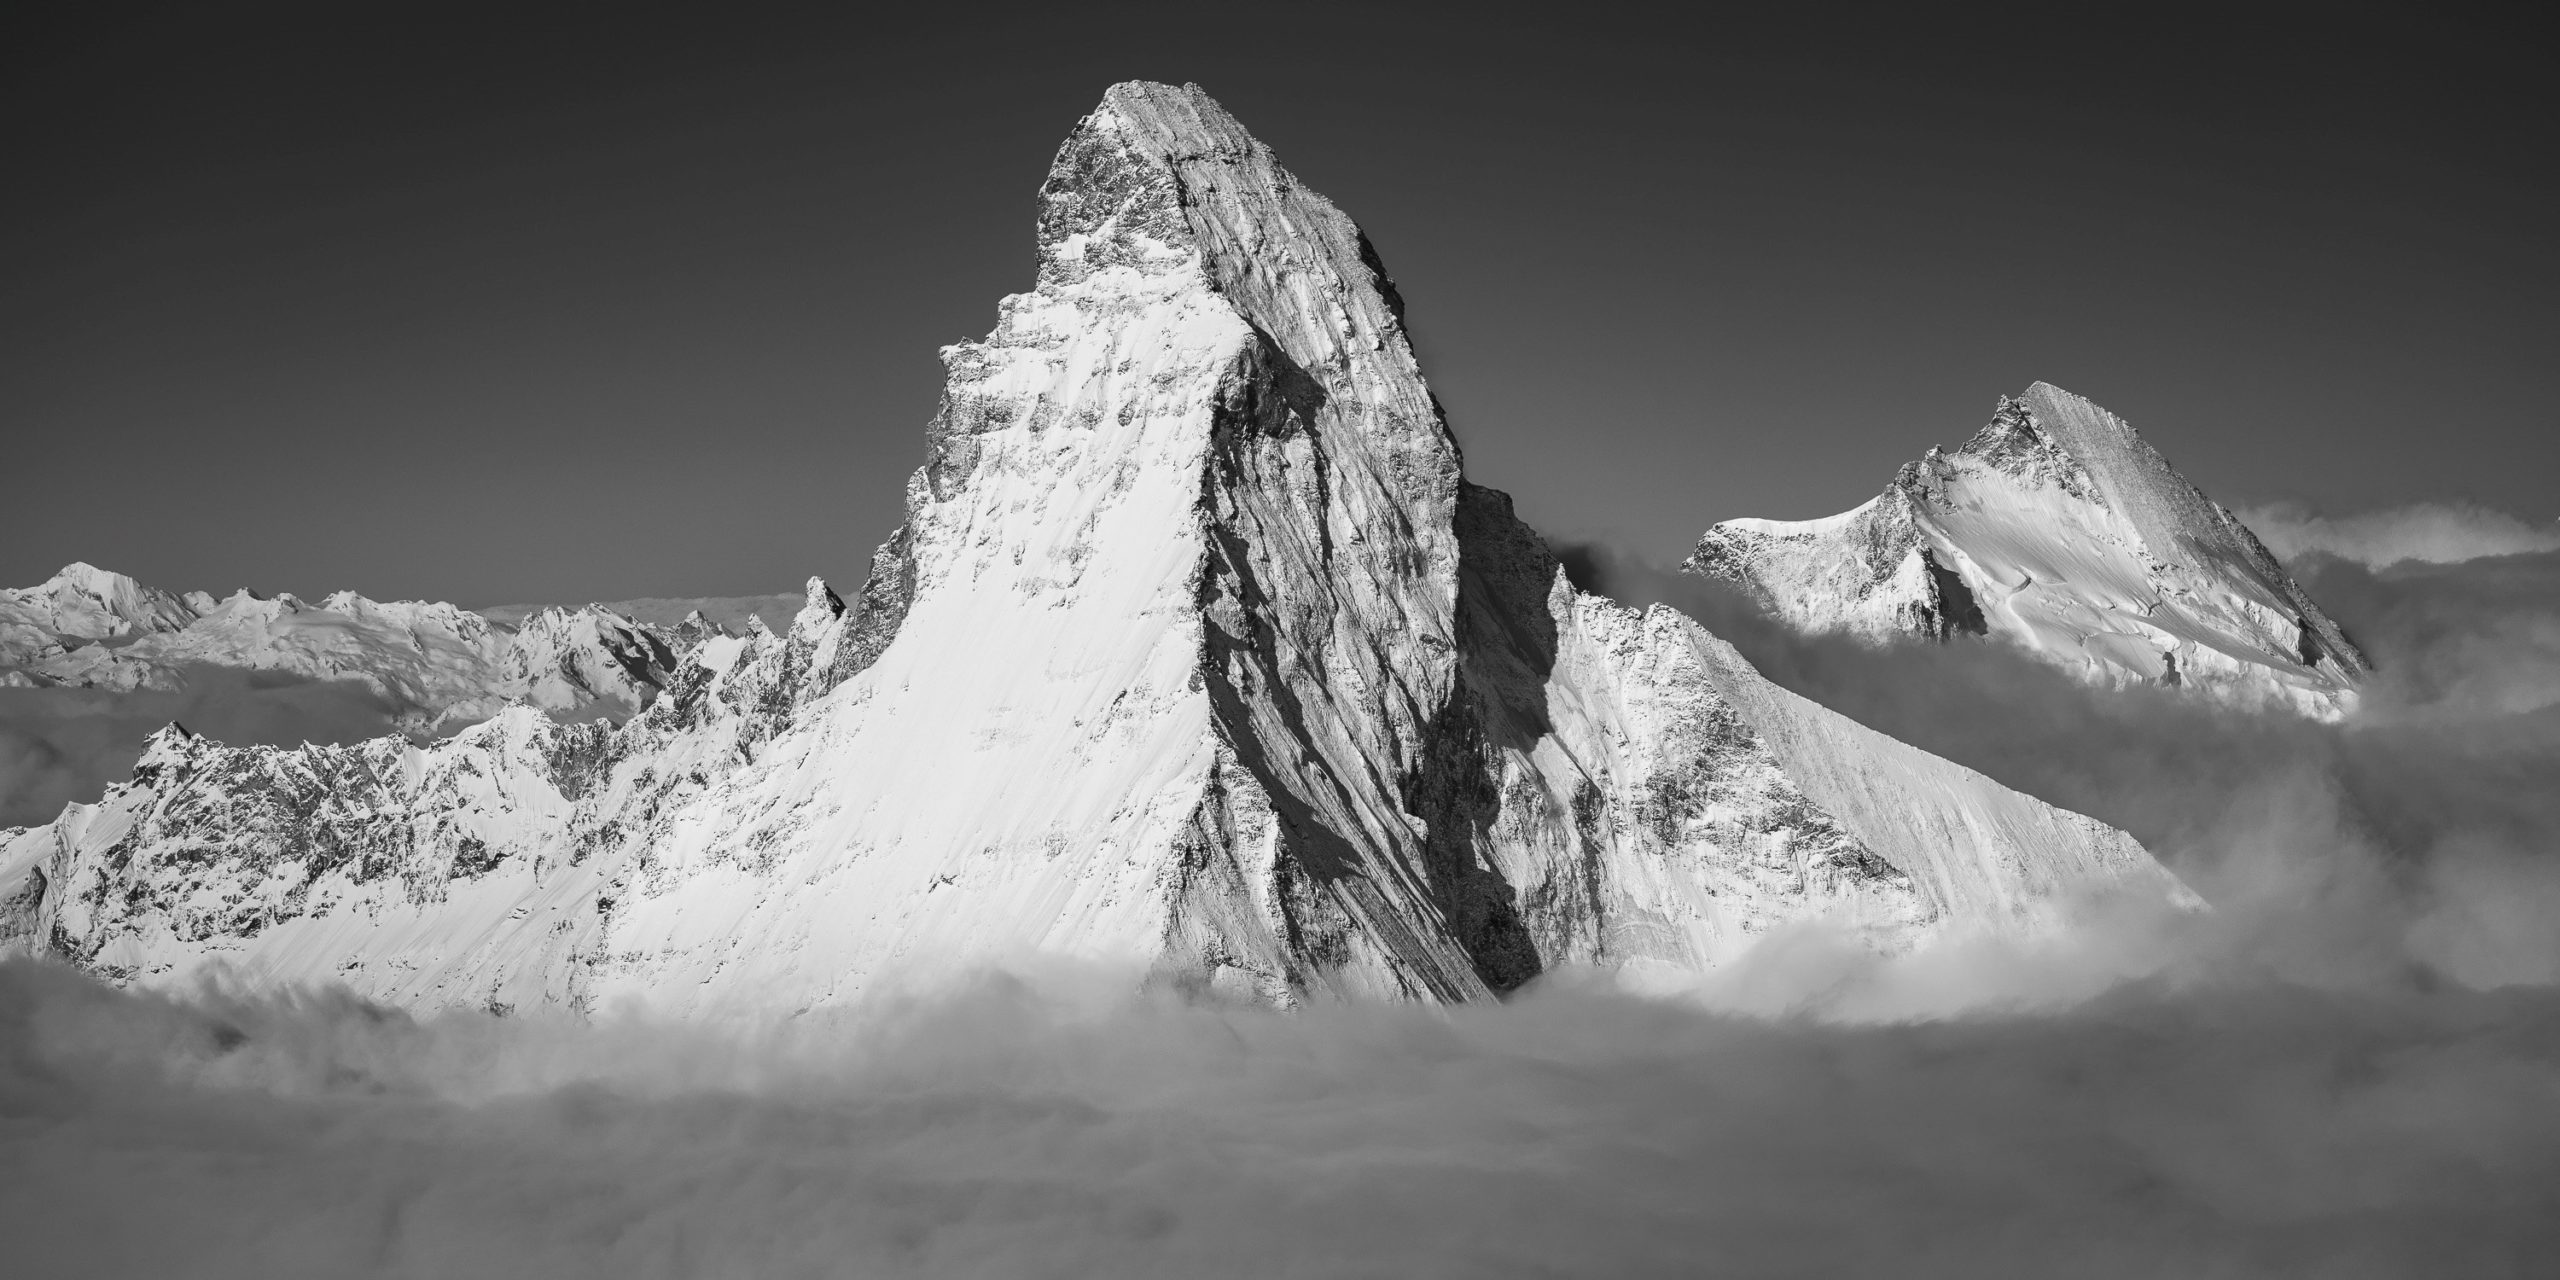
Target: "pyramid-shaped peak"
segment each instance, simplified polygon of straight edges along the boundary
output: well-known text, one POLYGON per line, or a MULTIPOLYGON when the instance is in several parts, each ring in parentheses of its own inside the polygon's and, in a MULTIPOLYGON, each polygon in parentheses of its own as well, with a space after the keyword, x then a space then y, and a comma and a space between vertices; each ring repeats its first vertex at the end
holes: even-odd
POLYGON ((176 765, 182 765, 192 754, 194 747, 205 740, 200 735, 174 720, 147 736, 135 766, 135 781, 148 783, 156 772, 176 765))
POLYGON ((72 562, 41 584, 23 588, 0 588, 0 602, 18 620, 57 635, 90 639, 144 632, 176 631, 194 620, 201 611, 176 594, 143 585, 131 577, 83 562, 72 562))
MULTIPOLYGON (((2000 396, 1991 421, 1958 451, 2013 471, 2030 470, 2074 493, 2121 507, 2127 503, 2151 509, 2154 516, 2175 507, 2184 520, 2201 519, 2209 506, 2154 448, 2142 439, 2130 423, 2087 398, 2044 381, 2037 381, 2016 396, 2000 396)), ((2166 525, 2146 532, 2170 534, 2166 525)))

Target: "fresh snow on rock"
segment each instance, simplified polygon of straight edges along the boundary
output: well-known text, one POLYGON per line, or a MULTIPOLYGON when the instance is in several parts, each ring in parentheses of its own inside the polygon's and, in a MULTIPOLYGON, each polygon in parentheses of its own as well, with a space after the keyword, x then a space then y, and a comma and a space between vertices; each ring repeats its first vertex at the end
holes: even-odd
POLYGON ((1781 620, 1809 632, 1844 632, 1864 637, 1996 635, 2099 684, 2142 682, 2183 687, 2246 705, 2281 705, 2328 719, 2349 711, 2369 663, 2240 520, 2189 484, 2122 419, 2078 396, 2039 382, 2016 399, 2003 398, 1992 422, 1963 447, 1905 465, 1882 495, 1847 513, 1813 521, 1729 520, 1707 531, 1685 568, 1740 584, 1781 620))
POLYGON ((905 969, 949 970, 1037 951, 1140 966, 1181 987, 1282 1004, 1333 993, 1452 1000, 1489 995, 1563 962, 1704 968, 1781 922, 1826 916, 1895 949, 1946 923, 2036 928, 2076 893, 2110 888, 2187 900, 2135 842, 1785 695, 1682 615, 1634 612, 1576 592, 1501 495, 1462 482, 1456 448, 1414 360, 1392 282, 1353 223, 1293 178, 1196 86, 1116 85, 1065 142, 1040 193, 1037 288, 1004 300, 990 336, 944 350, 949 380, 899 527, 849 603, 814 579, 788 629, 697 627, 664 693, 619 729, 510 710, 438 744, 239 749, 165 732, 126 785, 46 826, 0 837, 0 933, 125 982, 172 983, 219 967, 259 982, 334 981, 399 1004, 592 1009, 632 1003, 679 1017, 791 1012, 846 999, 905 969))

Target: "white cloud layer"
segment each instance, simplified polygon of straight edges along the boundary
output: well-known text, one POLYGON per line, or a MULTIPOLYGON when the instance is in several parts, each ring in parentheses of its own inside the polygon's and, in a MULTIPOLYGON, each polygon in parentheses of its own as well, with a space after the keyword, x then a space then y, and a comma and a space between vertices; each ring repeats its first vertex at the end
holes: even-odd
MULTIPOLYGON (((56 971, 0 969, 0 1239, 24 1274, 244 1276, 1553 1275, 1833 1274, 1984 1275, 2517 1274, 2560 1242, 2560 1005, 2547 988, 2484 994, 2399 984, 2322 988, 2166 974, 2051 1009, 1883 1022, 1731 1014, 1708 1001, 1640 999, 1570 974, 1501 1008, 1331 1007, 1293 1015, 1158 1002, 1105 975, 1001 976, 816 1026, 717 1029, 406 1017, 329 999, 159 998, 111 993, 56 971)), ((2020 982, 2039 957, 1983 953, 1965 981, 2020 982)), ((1823 964, 1821 985, 1891 980, 1823 964)))
POLYGON ((2336 517, 2317 514, 2300 504, 2280 503, 2246 509, 2237 514, 2277 556, 2289 563, 2307 554, 2326 554, 2380 568, 2404 562, 2453 563, 2494 556, 2560 551, 2560 521, 2533 522, 2474 502, 2421 503, 2336 517))

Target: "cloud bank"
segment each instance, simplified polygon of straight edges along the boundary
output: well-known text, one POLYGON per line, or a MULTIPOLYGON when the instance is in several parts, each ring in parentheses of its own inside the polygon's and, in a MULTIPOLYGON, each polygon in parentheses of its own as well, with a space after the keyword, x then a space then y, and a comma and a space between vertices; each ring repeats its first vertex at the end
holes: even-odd
POLYGON ((611 1021, 580 1027, 460 1015, 424 1021, 319 997, 169 999, 111 993, 56 971, 0 966, 0 1239, 28 1273, 225 1276, 1440 1275, 2517 1274, 2560 1239, 2560 1000, 2544 990, 2481 994, 2143 983, 2058 1013, 1870 1024, 1729 1015, 1691 1002, 1634 999, 1590 978, 1552 980, 1506 1006, 1455 1010, 1334 1006, 1293 1015, 1153 1002, 1104 975, 999 976, 826 1025, 730 1032, 611 1021))
POLYGON ((2290 563, 2308 555, 2325 554, 2379 568, 2404 562, 2455 563, 2486 557, 2560 551, 2560 523, 2546 520, 2537 524, 2474 502, 2423 503, 2338 517, 2319 515, 2301 504, 2281 503, 2245 509, 2240 518, 2282 559, 2290 563))

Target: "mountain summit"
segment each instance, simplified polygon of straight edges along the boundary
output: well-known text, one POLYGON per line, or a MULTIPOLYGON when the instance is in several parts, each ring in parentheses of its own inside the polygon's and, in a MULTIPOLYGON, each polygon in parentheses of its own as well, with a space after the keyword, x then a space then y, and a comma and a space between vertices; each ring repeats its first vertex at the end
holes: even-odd
POLYGON ((2325 718, 2345 713, 2370 665, 2361 652, 2240 521, 2180 476, 2126 421, 2083 398, 2041 382, 1998 404, 1991 422, 1961 448, 1907 463, 1881 495, 1848 513, 1814 521, 1728 520, 1707 531, 1684 568, 1741 585, 1778 618, 1805 631, 1944 639, 1963 634, 1998 636, 2097 683, 2145 682, 2190 688, 2243 704, 2277 704, 2325 718))
POLYGON ((164 735, 123 788, 0 844, 0 931, 121 981, 163 982, 222 963, 274 980, 333 980, 398 1003, 589 1007, 628 999, 677 1016, 800 1010, 851 997, 894 973, 1058 952, 1140 967, 1181 986, 1282 1005, 1332 993, 1459 1001, 1505 990, 1561 962, 1706 968, 1780 921, 1829 916, 1889 949, 1945 922, 2032 928, 2090 885, 2190 900, 2130 837, 1871 732, 1768 684, 1724 644, 1668 609, 1639 613, 1578 593, 1502 495, 1463 482, 1457 449, 1406 340, 1399 296, 1366 238, 1195 86, 1118 84, 1064 142, 1039 193, 1037 287, 1004 300, 988 338, 944 349, 948 378, 905 513, 851 602, 815 584, 788 631, 702 639, 651 706, 618 729, 510 712, 428 748, 388 741, 288 752, 164 735))

